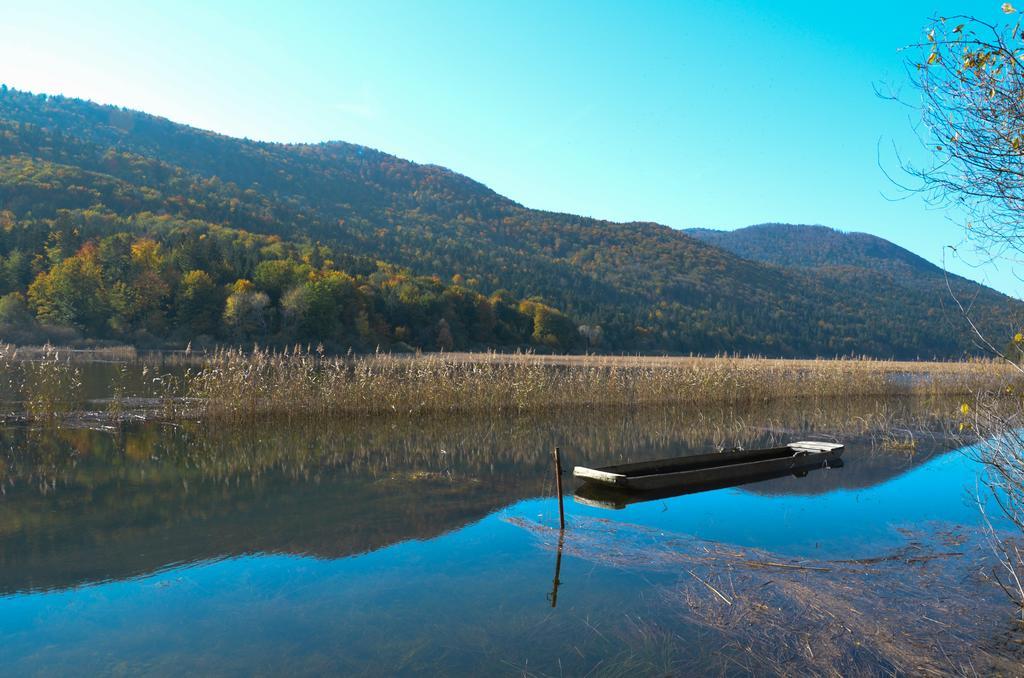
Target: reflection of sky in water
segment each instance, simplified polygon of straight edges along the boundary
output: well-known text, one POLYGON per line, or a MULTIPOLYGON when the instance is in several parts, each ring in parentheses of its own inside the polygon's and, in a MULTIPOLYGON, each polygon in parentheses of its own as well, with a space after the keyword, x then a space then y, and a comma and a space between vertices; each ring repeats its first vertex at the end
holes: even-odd
MULTIPOLYGON (((599 516, 696 536, 705 539, 754 547, 807 557, 861 557, 865 551, 899 544, 901 539, 894 526, 927 529, 929 522, 947 522, 973 526, 982 524, 975 497, 978 466, 968 455, 954 452, 940 456, 878 485, 856 489, 839 489, 812 496, 767 494, 778 481, 767 481, 743 488, 731 488, 636 504, 614 512, 567 501, 567 510, 575 514, 599 516)), ((811 475, 834 474, 837 482, 859 462, 855 455, 847 454, 844 468, 811 471, 811 475)), ((786 487, 799 487, 800 480, 786 479, 786 487)))
POLYGON ((607 631, 607 620, 621 614, 623 600, 632 611, 639 609, 627 575, 565 558, 562 578, 573 595, 563 595, 554 619, 546 597, 551 586, 553 554, 537 547, 530 534, 493 516, 479 523, 431 541, 409 541, 365 555, 334 560, 289 556, 248 556, 166 571, 150 577, 49 594, 12 596, 0 601, 0 632, 5 640, 6 670, 110 668, 122 660, 160 671, 297 672, 325 670, 388 673, 405 669, 466 672, 505 660, 525 663, 551 654, 545 644, 563 646, 571 638, 587 651, 586 663, 600 660, 593 642, 606 643, 586 626, 591 623, 607 631), (533 638, 537 624, 548 624, 556 636, 533 638), (618 591, 613 600, 598 591, 618 591))
MULTIPOLYGON (((567 556, 562 565, 559 607, 552 612, 546 597, 551 585, 554 555, 528 531, 506 521, 511 516, 554 525, 558 511, 552 499, 522 500, 479 521, 433 539, 404 541, 364 555, 333 559, 280 555, 250 555, 171 568, 153 575, 47 593, 11 595, 0 599, 0 634, 5 642, 3 673, 115 671, 247 673, 359 672, 382 673, 425 672, 468 673, 489 667, 512 672, 531 666, 550 671, 582 671, 630 646, 622 619, 653 619, 672 627, 656 610, 656 586, 672 580, 663 573, 619 571, 567 556)), ((619 512, 584 506, 567 497, 569 517, 598 517, 801 557, 874 557, 902 542, 894 526, 927 528, 933 521, 978 525, 978 510, 971 502, 976 469, 963 454, 942 455, 874 487, 830 491, 810 496, 771 494, 772 480, 754 488, 732 488, 633 505, 619 512)), ((851 454, 845 468, 813 473, 843 474, 858 462, 851 454)))

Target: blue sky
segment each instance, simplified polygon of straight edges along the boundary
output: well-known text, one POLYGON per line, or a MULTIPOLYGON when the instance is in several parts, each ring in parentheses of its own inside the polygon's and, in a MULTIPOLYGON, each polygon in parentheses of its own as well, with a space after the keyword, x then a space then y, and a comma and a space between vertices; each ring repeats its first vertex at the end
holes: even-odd
MULTIPOLYGON (((918 197, 900 200, 878 164, 894 165, 893 146, 914 154, 913 111, 875 97, 874 83, 900 87, 906 79, 900 47, 919 39, 929 16, 974 11, 998 17, 998 2, 904 0, 882 3, 788 2, 357 2, 152 2, 56 3, 1 0, 0 81, 19 89, 76 96, 139 109, 226 134, 278 141, 346 140, 415 160, 447 166, 529 206, 624 221, 651 220, 677 227, 733 228, 768 221, 811 223, 876 233, 941 264, 944 246, 962 241, 956 215, 927 208, 918 197)), ((1019 295, 1024 287, 1006 266, 975 266, 946 257, 950 269, 1019 295)))

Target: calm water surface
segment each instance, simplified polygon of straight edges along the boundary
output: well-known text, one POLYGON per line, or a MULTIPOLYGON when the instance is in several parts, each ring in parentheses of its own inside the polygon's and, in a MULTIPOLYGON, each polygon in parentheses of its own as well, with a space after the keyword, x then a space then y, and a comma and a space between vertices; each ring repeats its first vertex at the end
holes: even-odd
MULTIPOLYGON (((877 558, 948 531, 977 532, 976 465, 942 436, 922 433, 915 453, 880 450, 877 439, 849 432, 855 405, 789 404, 766 412, 666 412, 529 418, 515 417, 254 425, 236 431, 194 423, 175 426, 153 423, 104 430, 7 428, 0 433, 0 630, 3 674, 301 674, 598 675, 683 673, 721 664, 736 644, 693 622, 673 596, 688 569, 656 562, 669 543, 698 551, 705 542, 754 551, 775 561, 802 562, 877 558), (842 468, 609 509, 566 499, 569 526, 560 557, 552 527, 558 524, 549 450, 559 444, 572 466, 705 452, 717 446, 799 438, 810 433, 839 435, 849 442, 842 468), (553 607, 556 560, 559 583, 553 607)), ((913 415, 921 430, 935 423, 929 413, 894 403, 885 411, 913 415)))

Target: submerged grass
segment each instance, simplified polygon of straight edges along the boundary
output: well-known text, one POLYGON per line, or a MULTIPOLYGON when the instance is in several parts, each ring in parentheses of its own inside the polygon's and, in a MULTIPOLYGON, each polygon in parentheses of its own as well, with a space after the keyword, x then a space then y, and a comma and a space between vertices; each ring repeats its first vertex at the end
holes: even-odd
MULTIPOLYGON (((751 547, 730 545, 639 526, 578 517, 564 546, 567 553, 582 560, 639 574, 649 571, 679 574, 676 582, 662 587, 663 615, 673 616, 711 634, 717 651, 702 673, 822 676, 895 675, 937 676, 956 675, 1017 675, 1023 655, 1024 630, 1008 615, 999 592, 988 576, 993 564, 983 539, 934 524, 921 532, 904 532, 906 545, 875 557, 852 560, 796 558, 751 547)), ((549 548, 555 548, 555 529, 517 518, 507 520, 532 532, 549 548)))

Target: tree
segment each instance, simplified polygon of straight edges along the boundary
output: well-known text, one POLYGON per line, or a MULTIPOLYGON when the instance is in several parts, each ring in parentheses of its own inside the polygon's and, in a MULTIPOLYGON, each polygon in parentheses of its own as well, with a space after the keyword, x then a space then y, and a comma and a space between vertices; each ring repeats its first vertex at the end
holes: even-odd
POLYGON ((969 240, 991 259, 1010 253, 1024 254, 1024 112, 1024 62, 1020 61, 1024 45, 1020 16, 1008 2, 1001 7, 1008 20, 989 20, 964 15, 934 19, 926 29, 925 40, 915 45, 919 55, 909 62, 913 86, 919 93, 922 130, 919 136, 929 159, 915 162, 901 160, 902 167, 915 181, 904 187, 920 193, 937 206, 951 206, 968 216, 967 233, 969 240))
POLYGON ((30 257, 24 255, 22 251, 16 248, 12 250, 0 265, 0 282, 6 290, 16 291, 25 289, 32 279, 32 273, 30 257))
POLYGON ((55 265, 48 271, 41 272, 28 289, 28 299, 40 321, 58 325, 70 326, 94 335, 106 335, 109 310, 102 272, 97 260, 96 247, 87 243, 79 252, 55 265))
MULTIPOLYGON (((928 29, 919 59, 912 63, 915 74, 913 83, 921 95, 920 108, 925 131, 922 140, 930 154, 930 161, 923 164, 904 163, 904 169, 919 182, 910 188, 922 192, 934 203, 954 206, 968 216, 968 237, 989 259, 1024 254, 1024 41, 1020 16, 1010 3, 1003 3, 1002 10, 1009 20, 988 21, 971 15, 936 19, 928 29)), ((960 424, 981 435, 981 441, 974 440, 977 457, 986 467, 984 478, 1000 511, 1019 529, 1024 531, 1024 439, 1020 427, 1022 401, 1017 397, 1010 399, 1011 410, 1007 408, 1006 392, 995 396, 977 391, 973 408, 964 402, 961 412, 970 419, 960 424)), ((1004 591, 1014 600, 1024 618, 1024 555, 1016 544, 1001 538, 992 530, 993 548, 1002 565, 1003 574, 993 571, 1004 591)), ((988 338, 972 324, 979 340, 993 353, 1007 358, 995 345, 1003 342, 988 338)), ((1024 355, 1024 332, 1017 332, 1012 344, 1016 358, 1024 355)), ((1024 371, 1013 359, 1009 363, 1024 371)))
POLYGON ((0 297, 0 325, 28 326, 32 324, 33 320, 32 314, 26 302, 25 296, 18 292, 12 292, 0 297))
POLYGON ((134 326, 154 334, 161 334, 165 329, 166 316, 164 306, 172 290, 160 273, 155 270, 143 270, 137 274, 131 282, 131 289, 134 301, 133 313, 131 319, 134 326))
POLYGON ((533 317, 533 329, 532 340, 536 343, 558 350, 567 351, 574 349, 579 343, 581 338, 576 326, 572 320, 555 309, 545 304, 535 301, 521 303, 521 311, 531 313, 533 317))
POLYGON ((226 301, 223 317, 225 325, 236 339, 247 339, 265 334, 267 327, 266 311, 270 303, 268 295, 257 290, 251 281, 240 279, 233 284, 226 301))
POLYGON ((600 346, 603 334, 603 328, 599 325, 581 325, 578 329, 579 334, 586 340, 588 349, 591 348, 595 348, 600 346))
POLYGON ((223 297, 212 278, 207 272, 199 270, 191 270, 182 277, 176 296, 176 323, 180 330, 190 339, 202 335, 216 335, 222 314, 223 297))
POLYGON ((437 347, 444 351, 450 351, 454 349, 455 343, 450 327, 446 319, 442 318, 438 321, 437 330, 437 347))
POLYGON ((132 236, 128 233, 119 233, 100 239, 97 251, 97 257, 107 283, 112 283, 117 280, 126 280, 131 276, 132 254, 132 236))
POLYGON ((268 293, 272 300, 277 301, 288 291, 309 278, 312 268, 306 263, 285 259, 275 259, 260 262, 255 269, 253 280, 258 288, 268 293))
POLYGON ((356 291, 353 277, 337 271, 323 271, 314 275, 297 290, 285 294, 282 311, 288 323, 292 324, 298 331, 298 338, 303 340, 318 341, 332 340, 340 343, 342 331, 347 327, 352 329, 355 324, 355 299, 356 291))
POLYGON ((280 302, 282 330, 291 338, 306 339, 307 327, 307 319, 311 303, 311 291, 309 285, 302 285, 292 289, 285 293, 280 302))

